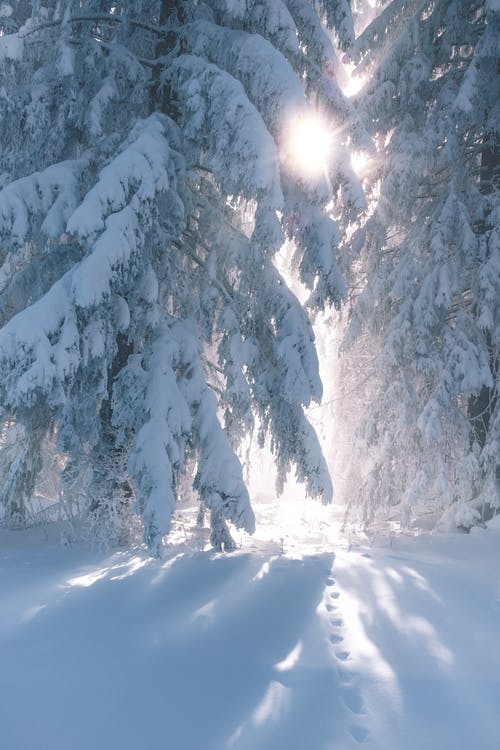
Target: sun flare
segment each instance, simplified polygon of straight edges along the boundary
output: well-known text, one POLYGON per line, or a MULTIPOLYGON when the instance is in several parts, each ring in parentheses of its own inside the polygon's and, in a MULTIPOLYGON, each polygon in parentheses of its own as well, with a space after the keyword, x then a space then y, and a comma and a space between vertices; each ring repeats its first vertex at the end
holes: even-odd
POLYGON ((332 133, 318 115, 311 114, 306 116, 299 116, 292 123, 288 132, 286 146, 288 157, 293 167, 308 177, 317 177, 324 173, 327 165, 331 149, 332 133))
POLYGON ((370 157, 368 154, 361 152, 352 152, 351 155, 351 164, 354 171, 358 177, 363 177, 369 169, 370 163, 370 157))
POLYGON ((342 90, 345 96, 348 98, 355 96, 364 86, 366 82, 366 78, 356 74, 356 64, 347 64, 344 68, 345 71, 344 80, 342 84, 342 90))

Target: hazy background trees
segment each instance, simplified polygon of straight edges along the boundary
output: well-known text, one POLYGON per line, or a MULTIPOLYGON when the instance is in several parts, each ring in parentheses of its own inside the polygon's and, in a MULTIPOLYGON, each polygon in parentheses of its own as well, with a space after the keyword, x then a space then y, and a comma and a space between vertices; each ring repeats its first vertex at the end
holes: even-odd
POLYGON ((347 380, 354 391, 357 379, 364 407, 356 421, 354 466, 358 471, 350 486, 352 505, 361 504, 365 521, 394 508, 396 517, 408 522, 424 510, 441 512, 449 508, 457 525, 467 527, 490 516, 499 505, 500 449, 498 388, 500 331, 499 178, 499 8, 494 2, 389 2, 350 48, 349 55, 365 84, 355 99, 359 114, 377 142, 377 158, 366 166, 366 184, 372 211, 347 243, 353 300, 345 343, 347 380), (360 361, 364 366, 355 373, 352 363, 360 361))

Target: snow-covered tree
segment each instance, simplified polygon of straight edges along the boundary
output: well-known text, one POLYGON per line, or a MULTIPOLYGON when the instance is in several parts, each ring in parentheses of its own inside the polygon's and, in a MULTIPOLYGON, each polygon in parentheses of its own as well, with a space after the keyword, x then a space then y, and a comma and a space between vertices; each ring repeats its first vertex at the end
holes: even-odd
POLYGON ((349 261, 356 274, 348 277, 355 297, 344 347, 353 363, 362 357, 363 369, 357 368, 362 406, 357 441, 358 482, 351 497, 361 503, 367 521, 380 509, 397 507, 405 523, 423 508, 452 509, 456 523, 467 528, 500 506, 500 406, 498 395, 500 359, 500 248, 499 237, 500 7, 496 0, 432 0, 394 0, 384 6, 351 47, 349 55, 366 84, 356 98, 357 109, 378 145, 378 156, 369 166, 366 183, 371 209, 351 240, 349 261))
POLYGON ((22 523, 24 505, 34 487, 47 435, 67 463, 62 475, 63 496, 82 478, 92 511, 104 523, 105 508, 128 509, 134 496, 148 546, 157 554, 169 526, 184 468, 196 464, 193 486, 211 513, 213 545, 232 545, 225 520, 252 532, 254 520, 236 449, 257 420, 262 440, 270 435, 281 483, 293 465, 309 494, 331 499, 330 478, 315 435, 303 408, 322 397, 310 315, 330 304, 339 305, 346 291, 335 260, 339 232, 332 217, 363 208, 363 192, 350 166, 348 147, 370 149, 370 141, 353 110, 340 91, 336 77, 339 66, 328 25, 343 49, 354 41, 349 4, 298 0, 146 0, 123 2, 52 0, 39 2, 2 3, 0 23, 0 113, 2 149, 0 155, 0 397, 3 423, 25 436, 9 454, 0 498, 10 520, 22 523), (336 135, 327 172, 304 174, 297 167, 289 147, 292 124, 310 117, 318 111, 336 135), (272 262, 285 236, 295 244, 294 268, 310 294, 308 309, 301 307, 272 262))

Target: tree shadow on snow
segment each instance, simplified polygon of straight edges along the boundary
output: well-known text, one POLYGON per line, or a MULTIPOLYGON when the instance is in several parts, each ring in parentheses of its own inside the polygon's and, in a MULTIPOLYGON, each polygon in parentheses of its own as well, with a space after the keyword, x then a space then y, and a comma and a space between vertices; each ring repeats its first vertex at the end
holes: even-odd
POLYGON ((161 564, 125 554, 112 556, 103 566, 81 569, 47 593, 47 602, 0 641, 0 656, 8 684, 0 677, 0 711, 6 750, 31 746, 35 736, 38 748, 101 748, 122 750, 159 745, 176 750, 223 750, 227 748, 262 750, 326 748, 340 735, 336 720, 337 678, 317 613, 334 555, 319 555, 301 559, 239 554, 222 556, 205 553, 175 558, 161 564))
POLYGON ((336 561, 336 571, 342 590, 340 596, 347 627, 346 632, 347 647, 352 649, 354 659, 347 666, 361 683, 368 703, 377 747, 419 750, 423 747, 452 747, 461 750, 479 743, 482 750, 496 750, 498 740, 494 728, 497 718, 500 695, 500 663, 498 619, 493 612, 487 613, 477 591, 477 581, 467 579, 443 564, 407 561, 381 554, 379 558, 368 555, 352 555, 336 561), (478 617, 482 643, 477 641, 478 617))

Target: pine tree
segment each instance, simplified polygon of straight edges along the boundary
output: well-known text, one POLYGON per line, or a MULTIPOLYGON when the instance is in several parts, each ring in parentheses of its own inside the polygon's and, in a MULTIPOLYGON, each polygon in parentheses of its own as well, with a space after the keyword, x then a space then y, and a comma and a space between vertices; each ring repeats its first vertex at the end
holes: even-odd
POLYGON ((315 434, 303 410, 322 395, 310 316, 328 305, 339 305, 346 292, 335 255, 339 232, 327 206, 355 214, 363 205, 363 192, 350 167, 347 145, 369 149, 370 141, 335 81, 338 61, 324 18, 344 49, 354 40, 348 2, 311 4, 305 0, 209 0, 197 3, 178 0, 74 3, 54 2, 2 4, 0 47, 2 148, 0 159, 0 392, 3 422, 24 435, 17 451, 9 451, 0 500, 8 517, 20 522, 40 468, 46 435, 67 463, 62 475, 63 492, 69 493, 81 477, 92 513, 103 523, 135 500, 149 548, 157 554, 168 531, 184 469, 196 462, 194 489, 211 513, 213 545, 231 547, 226 521, 252 532, 254 519, 236 451, 243 437, 257 424, 262 438, 271 437, 281 484, 293 465, 309 494, 331 499, 330 478, 315 434), (290 119, 307 116, 319 109, 338 134, 328 175, 300 175, 286 149, 290 119), (303 309, 272 262, 285 237, 295 244, 294 268, 311 295, 303 309))
POLYGON ((359 499, 366 522, 381 509, 395 508, 406 524, 421 510, 452 508, 456 524, 468 528, 499 507, 500 423, 498 395, 500 334, 499 159, 500 72, 499 67, 500 10, 497 2, 392 0, 356 40, 349 53, 367 84, 356 98, 359 113, 378 145, 378 155, 366 180, 372 208, 352 238, 350 260, 357 275, 349 278, 351 287, 362 286, 353 306, 344 347, 352 359, 364 355, 363 413, 357 434, 359 481, 352 498, 359 499))

